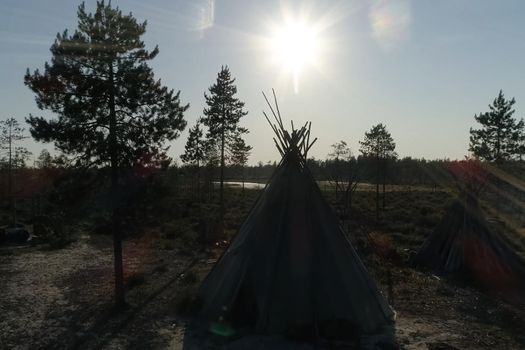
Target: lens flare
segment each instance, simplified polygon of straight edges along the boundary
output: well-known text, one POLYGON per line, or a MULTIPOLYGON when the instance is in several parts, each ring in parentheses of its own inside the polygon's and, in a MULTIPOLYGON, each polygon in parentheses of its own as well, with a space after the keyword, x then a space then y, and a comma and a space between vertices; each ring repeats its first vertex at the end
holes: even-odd
POLYGON ((370 8, 369 18, 372 31, 372 35, 380 46, 384 49, 391 49, 396 47, 402 42, 407 39, 410 33, 411 17, 411 4, 409 0, 376 0, 370 8))
POLYGON ((224 321, 220 320, 219 322, 215 322, 211 325, 210 329, 211 333, 215 334, 215 335, 227 338, 232 336, 236 333, 234 329, 232 328, 230 324, 224 321))

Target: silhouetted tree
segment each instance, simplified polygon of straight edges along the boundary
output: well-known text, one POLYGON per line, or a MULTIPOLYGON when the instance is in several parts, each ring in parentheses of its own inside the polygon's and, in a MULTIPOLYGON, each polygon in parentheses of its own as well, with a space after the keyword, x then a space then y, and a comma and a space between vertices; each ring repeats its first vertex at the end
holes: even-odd
POLYGON ((185 145, 185 151, 180 157, 183 163, 190 166, 194 169, 194 178, 196 179, 197 197, 200 210, 200 166, 205 159, 205 141, 203 137, 203 131, 201 127, 200 120, 197 120, 196 124, 191 128, 189 130, 189 135, 187 141, 185 145))
POLYGON ((7 193, 9 200, 12 217, 12 224, 16 224, 16 210, 15 199, 13 193, 14 181, 13 174, 14 170, 25 166, 25 162, 29 157, 31 153, 24 147, 18 145, 18 142, 28 137, 24 135, 25 129, 21 127, 18 121, 14 118, 9 118, 4 121, 0 121, 0 145, 3 154, 1 156, 0 161, 7 168, 8 174, 8 184, 7 193))
POLYGON ((349 215, 352 202, 352 195, 358 184, 358 172, 356 159, 353 157, 352 152, 345 141, 339 141, 331 146, 332 152, 328 154, 328 158, 325 164, 329 171, 331 179, 335 182, 335 191, 336 199, 338 202, 338 193, 343 193, 342 199, 347 215, 349 215))
POLYGON ((359 142, 361 146, 360 151, 363 155, 363 156, 375 159, 376 165, 376 216, 378 216, 379 210, 379 184, 382 178, 383 190, 383 210, 385 207, 385 188, 387 165, 388 160, 397 158, 397 154, 395 151, 395 143, 391 135, 387 130, 385 125, 379 123, 371 128, 368 132, 365 132, 364 140, 359 142))
POLYGON ((160 80, 156 80, 148 62, 158 54, 158 46, 148 52, 141 38, 146 30, 146 22, 140 23, 130 14, 124 15, 119 9, 98 0, 95 13, 87 13, 83 2, 78 8, 78 29, 71 35, 67 30, 59 34, 51 47, 52 59, 50 64, 46 63, 44 73, 37 70, 32 74, 28 70, 25 77, 25 84, 36 93, 36 102, 39 108, 50 110, 58 115, 57 119, 47 120, 41 117, 30 116, 27 121, 31 126, 31 134, 37 141, 54 142, 57 149, 67 156, 72 156, 76 164, 87 166, 110 166, 113 203, 113 226, 115 265, 116 306, 120 308, 125 305, 123 281, 121 235, 118 226, 118 207, 116 199, 118 195, 119 169, 142 161, 145 155, 154 155, 160 160, 169 148, 164 146, 165 141, 177 138, 186 125, 182 115, 189 105, 181 105, 179 94, 161 85, 160 80))
POLYGON ((200 120, 197 120, 196 124, 191 128, 189 130, 189 135, 187 141, 185 145, 185 152, 181 156, 182 163, 199 166, 201 162, 205 160, 205 146, 203 136, 203 132, 200 120))
POLYGON ((203 144, 204 154, 204 173, 205 177, 204 182, 206 191, 208 196, 208 200, 212 200, 214 186, 213 182, 216 177, 215 174, 216 170, 220 163, 220 151, 217 145, 213 140, 205 139, 203 144))
POLYGON ((244 192, 244 185, 245 179, 244 172, 244 168, 248 161, 248 159, 251 153, 252 147, 246 144, 244 140, 241 136, 236 136, 231 146, 230 155, 230 160, 233 165, 240 167, 241 173, 242 189, 244 192))
POLYGON ((470 142, 469 149, 475 156, 488 161, 493 161, 499 164, 514 157, 518 157, 519 153, 519 141, 520 129, 523 128, 524 120, 517 121, 513 118, 515 99, 506 100, 501 89, 499 94, 489 107, 490 111, 474 116, 475 120, 481 124, 481 129, 476 129, 470 128, 470 142))
POLYGON ((340 141, 331 145, 331 151, 328 155, 327 159, 327 163, 329 170, 330 176, 335 185, 335 192, 336 202, 338 199, 338 194, 341 185, 343 173, 347 162, 351 159, 352 155, 350 149, 345 141, 340 141))
POLYGON ((43 149, 40 153, 38 157, 36 162, 36 166, 41 169, 51 168, 53 165, 53 158, 47 149, 43 149))
POLYGON ((215 83, 209 89, 209 94, 204 94, 207 106, 203 111, 204 117, 201 122, 208 128, 207 137, 211 144, 210 147, 217 147, 220 153, 220 219, 222 225, 224 220, 224 173, 227 151, 231 146, 237 137, 248 131, 239 126, 240 119, 248 113, 244 109, 244 103, 236 97, 237 89, 235 85, 235 78, 232 78, 228 66, 222 66, 215 83))

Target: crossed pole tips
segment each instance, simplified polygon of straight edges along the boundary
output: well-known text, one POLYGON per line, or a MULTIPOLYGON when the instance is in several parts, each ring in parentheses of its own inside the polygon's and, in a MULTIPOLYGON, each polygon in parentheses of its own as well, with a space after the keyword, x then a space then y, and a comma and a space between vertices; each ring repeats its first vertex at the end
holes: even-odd
POLYGON ((317 141, 316 137, 311 143, 310 140, 311 122, 306 122, 300 129, 295 129, 293 121, 291 119, 291 134, 286 130, 283 123, 274 89, 272 87, 272 92, 274 100, 274 108, 264 92, 262 93, 267 104, 276 122, 277 123, 272 123, 264 110, 262 112, 270 126, 277 137, 273 137, 274 142, 282 157, 291 152, 294 152, 298 154, 303 162, 306 162, 308 152, 313 145, 317 141))

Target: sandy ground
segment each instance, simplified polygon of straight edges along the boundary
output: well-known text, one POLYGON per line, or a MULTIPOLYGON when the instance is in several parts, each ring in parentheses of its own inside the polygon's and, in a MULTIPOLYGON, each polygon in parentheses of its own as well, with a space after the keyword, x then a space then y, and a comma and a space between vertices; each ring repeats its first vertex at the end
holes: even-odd
MULTIPOLYGON (((237 349, 249 348, 253 350, 265 348, 280 349, 318 349, 327 347, 304 344, 292 345, 273 338, 239 339, 232 343, 209 338, 188 326, 187 319, 176 312, 184 302, 183 296, 193 289, 212 266, 213 258, 178 251, 176 242, 155 238, 126 240, 124 247, 128 309, 119 315, 112 312, 112 254, 110 237, 100 236, 83 236, 65 249, 51 251, 40 247, 0 247, 0 349, 80 348, 87 349, 237 349)), ((394 307, 397 313, 397 336, 402 349, 525 349, 525 311, 474 289, 405 268, 394 269, 394 307)))

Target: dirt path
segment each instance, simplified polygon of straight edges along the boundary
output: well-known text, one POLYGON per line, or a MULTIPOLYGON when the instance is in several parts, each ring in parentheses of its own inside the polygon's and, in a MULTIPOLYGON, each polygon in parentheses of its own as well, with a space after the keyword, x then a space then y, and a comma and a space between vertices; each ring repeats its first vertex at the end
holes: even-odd
POLYGON ((509 304, 497 297, 487 295, 471 287, 458 285, 453 282, 406 268, 395 271, 397 284, 396 289, 396 301, 397 319, 396 326, 399 343, 407 349, 525 349, 525 341, 522 330, 525 325, 525 310, 515 305, 509 304))
MULTIPOLYGON (((175 258, 178 254, 173 250, 162 249, 155 240, 147 239, 130 240, 124 244, 126 282, 130 307, 128 311, 117 317, 111 311, 113 293, 112 284, 112 251, 109 237, 94 237, 82 236, 79 240, 67 248, 59 250, 45 250, 39 247, 3 248, 0 252, 0 273, 1 278, 0 309, 2 316, 0 320, 0 348, 19 349, 79 347, 91 344, 96 348, 107 333, 118 333, 119 329, 125 329, 132 320, 141 318, 141 309, 148 309, 150 313, 144 317, 150 317, 156 306, 162 307, 172 296, 169 291, 174 281, 189 263, 190 259, 175 258)), ((152 317, 149 328, 155 328, 158 321, 152 317)), ((127 330, 133 332, 132 328, 127 330)))
POLYGON ((90 312, 86 313, 85 306, 90 304, 92 300, 107 301, 111 261, 110 252, 106 249, 97 251, 87 241, 87 237, 82 237, 79 241, 66 249, 50 251, 33 247, 13 248, 3 248, 0 258, 0 274, 2 278, 2 285, 0 297, 0 305, 3 316, 0 321, 0 342, 4 348, 30 348, 33 341, 38 340, 39 344, 57 344, 57 336, 67 331, 72 323, 87 323, 90 312))
MULTIPOLYGON (((219 341, 202 340, 202 334, 195 334, 187 326, 186 320, 175 312, 185 304, 185 296, 193 292, 214 262, 203 256, 188 256, 177 250, 175 242, 154 238, 133 239, 124 243, 128 310, 118 315, 112 314, 112 251, 109 237, 94 237, 82 236, 77 242, 62 250, 50 251, 36 247, 16 248, 1 248, 0 253, 0 313, 0 349, 68 348, 89 349, 150 349, 213 349, 224 348, 219 341)), ((395 308, 397 312, 397 332, 400 345, 405 349, 525 349, 525 339, 521 330, 525 325, 525 312, 503 302, 497 301, 473 289, 457 285, 410 269, 405 268, 394 271, 395 284, 395 308)), ((303 344, 299 348, 312 348, 303 344)), ((241 340, 237 345, 244 346, 241 340)))

